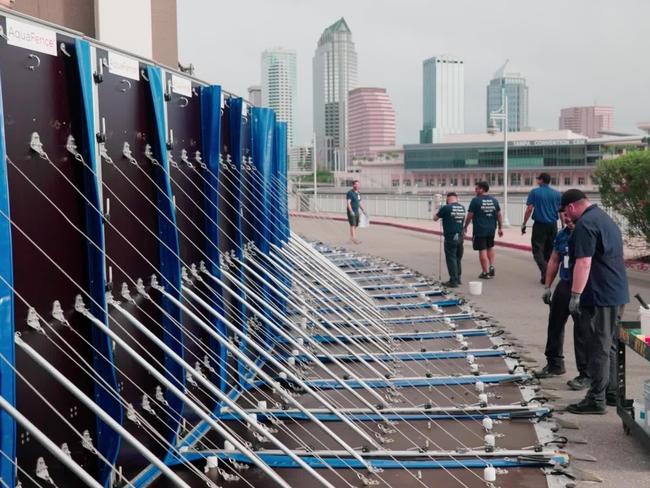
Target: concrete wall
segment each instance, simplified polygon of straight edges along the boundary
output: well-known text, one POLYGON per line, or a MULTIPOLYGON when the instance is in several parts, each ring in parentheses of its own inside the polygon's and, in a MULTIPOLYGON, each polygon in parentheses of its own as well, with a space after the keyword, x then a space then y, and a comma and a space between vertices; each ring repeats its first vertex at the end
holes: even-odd
POLYGON ((95 2, 92 0, 16 0, 12 7, 13 10, 81 32, 91 37, 96 37, 95 16, 95 2))
POLYGON ((178 60, 177 0, 151 0, 152 31, 153 53, 153 59, 158 62, 173 68, 177 68, 178 60))

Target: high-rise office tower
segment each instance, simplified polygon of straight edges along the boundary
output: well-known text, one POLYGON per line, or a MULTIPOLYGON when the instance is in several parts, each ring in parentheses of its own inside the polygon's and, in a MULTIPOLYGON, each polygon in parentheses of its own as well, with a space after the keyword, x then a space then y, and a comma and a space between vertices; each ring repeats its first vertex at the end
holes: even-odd
POLYGON ((420 134, 420 143, 436 143, 443 134, 464 133, 464 64, 462 59, 449 56, 436 56, 423 61, 423 125, 420 134))
MULTIPOLYGON (((500 109, 503 104, 503 93, 508 99, 508 129, 510 132, 525 131, 529 129, 528 109, 528 89, 525 78, 519 73, 512 70, 509 66, 509 60, 507 60, 497 71, 487 87, 487 111, 486 118, 488 127, 491 125, 490 114, 500 109)), ((503 120, 496 120, 496 126, 502 129, 503 120)))
POLYGON ((602 137, 601 131, 611 131, 613 128, 614 108, 605 106, 583 106, 579 107, 562 108, 559 120, 559 129, 567 129, 590 138, 602 137))
POLYGON ((356 157, 371 156, 378 151, 395 146, 396 142, 396 129, 395 112, 385 88, 358 87, 349 92, 348 104, 349 149, 350 157, 356 157))
POLYGON ((345 20, 341 18, 322 32, 313 59, 313 78, 314 130, 316 141, 316 156, 318 165, 330 169, 346 169, 348 161, 348 92, 357 86, 357 56, 352 39, 352 33, 345 20))
POLYGON ((262 88, 261 105, 274 110, 278 121, 283 121, 287 123, 287 143, 289 148, 294 145, 294 134, 297 115, 297 86, 296 55, 295 51, 279 48, 264 50, 261 57, 262 71, 262 88))

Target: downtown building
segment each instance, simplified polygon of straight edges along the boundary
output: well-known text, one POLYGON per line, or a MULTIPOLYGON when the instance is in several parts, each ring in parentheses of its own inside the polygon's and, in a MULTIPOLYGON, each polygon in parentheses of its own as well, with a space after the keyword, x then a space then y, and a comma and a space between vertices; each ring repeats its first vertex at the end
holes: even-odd
POLYGON ((351 159, 370 157, 389 147, 394 147, 396 143, 396 122, 394 108, 385 88, 359 87, 350 91, 348 97, 348 121, 349 155, 351 159))
POLYGON ((314 132, 316 148, 316 160, 319 167, 335 170, 345 170, 348 165, 349 152, 348 131, 348 92, 357 86, 357 57, 351 31, 345 20, 341 18, 322 32, 313 59, 313 102, 314 132))
POLYGON ((613 128, 614 108, 606 106, 581 106, 577 107, 570 107, 561 109, 559 120, 559 129, 565 129, 592 138, 602 137, 602 132, 610 132, 613 128))
MULTIPOLYGON (((529 114, 528 89, 525 78, 519 73, 509 68, 509 61, 507 60, 494 75, 487 87, 487 96, 486 127, 490 127, 491 123, 490 114, 499 111, 502 107, 504 103, 504 94, 508 100, 508 132, 514 132, 525 131, 529 130, 529 114)), ((503 131, 503 120, 497 120, 496 124, 499 129, 503 131)))
POLYGON ((448 56, 438 56, 423 60, 423 125, 420 134, 420 143, 431 143, 439 141, 442 136, 448 134, 464 133, 464 64, 462 59, 448 56))
POLYGON ((261 58, 262 78, 261 91, 261 106, 267 107, 274 110, 278 121, 287 122, 287 144, 290 149, 294 144, 294 134, 297 115, 297 80, 296 57, 296 51, 278 48, 263 51, 261 58))

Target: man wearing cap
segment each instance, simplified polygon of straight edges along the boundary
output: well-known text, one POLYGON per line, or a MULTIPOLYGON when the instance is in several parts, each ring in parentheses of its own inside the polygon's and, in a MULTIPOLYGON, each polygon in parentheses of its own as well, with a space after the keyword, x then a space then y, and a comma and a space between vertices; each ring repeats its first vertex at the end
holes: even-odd
POLYGON ((619 324, 624 305, 629 302, 628 285, 624 262, 622 237, 619 227, 600 207, 591 203, 583 192, 577 189, 570 189, 561 196, 561 211, 566 213, 576 224, 570 243, 570 253, 573 266, 571 294, 568 310, 576 317, 584 316, 589 322, 590 327, 587 341, 589 352, 588 372, 591 377, 591 384, 586 396, 581 402, 567 406, 567 411, 576 414, 606 414, 606 405, 616 405, 616 393, 617 341, 619 324))
POLYGON ((527 205, 521 229, 523 235, 526 231, 526 224, 531 215, 534 221, 531 239, 533 257, 541 273, 541 284, 545 282, 547 264, 552 253, 554 240, 557 234, 557 222, 561 196, 560 192, 550 186, 551 178, 548 173, 540 173, 537 178, 538 187, 530 191, 527 200, 527 205))

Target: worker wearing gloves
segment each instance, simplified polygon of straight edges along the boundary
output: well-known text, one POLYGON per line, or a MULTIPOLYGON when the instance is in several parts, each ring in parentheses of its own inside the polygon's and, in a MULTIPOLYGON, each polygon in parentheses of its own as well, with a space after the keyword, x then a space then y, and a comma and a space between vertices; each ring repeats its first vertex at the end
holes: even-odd
MULTIPOLYGON (((569 303, 571 295, 571 274, 569 252, 569 242, 574 226, 573 221, 564 215, 564 227, 556 237, 552 253, 548 262, 545 280, 545 288, 542 298, 545 304, 550 305, 545 353, 547 360, 547 365, 534 373, 539 378, 544 378, 565 374, 565 368, 563 351, 565 326, 570 314, 569 309, 569 303), (559 273, 559 281, 553 293, 551 289, 552 283, 559 273)), ((591 382, 588 372, 587 340, 589 323, 583 317, 574 317, 574 349, 578 373, 577 377, 567 382, 568 386, 574 390, 580 390, 588 387, 591 382)))
POLYGON ((577 189, 570 189, 563 194, 561 200, 561 211, 565 212, 576 224, 570 243, 573 266, 571 294, 569 302, 569 310, 575 318, 589 320, 588 348, 589 352, 588 373, 591 378, 591 384, 585 398, 578 403, 569 405, 566 411, 577 414, 606 414, 606 405, 616 405, 616 355, 619 324, 624 305, 629 302, 628 285, 624 262, 622 236, 618 225, 600 208, 589 201, 584 193, 577 189))

